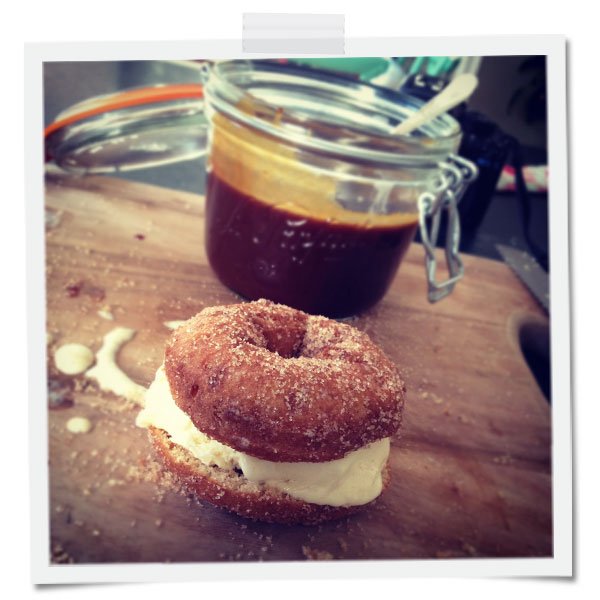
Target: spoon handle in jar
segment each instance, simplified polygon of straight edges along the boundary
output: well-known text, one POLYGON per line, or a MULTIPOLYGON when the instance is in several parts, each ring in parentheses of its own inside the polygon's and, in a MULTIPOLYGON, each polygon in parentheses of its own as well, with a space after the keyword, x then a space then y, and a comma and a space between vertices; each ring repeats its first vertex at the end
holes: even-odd
POLYGON ((476 76, 470 73, 466 73, 457 76, 447 87, 429 101, 423 107, 401 123, 392 130, 392 135, 406 135, 438 116, 453 108, 468 98, 476 88, 478 84, 478 80, 476 76))

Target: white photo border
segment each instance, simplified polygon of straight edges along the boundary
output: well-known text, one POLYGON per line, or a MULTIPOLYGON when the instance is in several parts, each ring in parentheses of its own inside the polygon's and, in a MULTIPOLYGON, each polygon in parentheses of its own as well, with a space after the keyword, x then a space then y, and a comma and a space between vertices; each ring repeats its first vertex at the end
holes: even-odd
MULTIPOLYGON (((231 579, 255 579, 412 577, 571 576, 573 572, 572 445, 569 210, 567 161, 566 38, 560 35, 493 35, 452 37, 346 38, 344 56, 448 56, 545 55, 547 60, 549 179, 549 209, 552 387, 552 445, 553 557, 514 559, 461 559, 304 562, 147 564, 55 565, 49 563, 48 413, 40 408, 40 399, 46 397, 46 301, 44 283, 45 262, 43 210, 44 201, 43 128, 43 62, 62 61, 185 60, 194 57, 213 59, 240 58, 265 58, 269 55, 243 52, 241 40, 219 40, 152 42, 31 43, 25 45, 25 194, 27 226, 27 281, 30 463, 31 579, 36 584, 118 582, 188 581, 231 579)), ((274 59, 295 55, 278 52, 274 59)))

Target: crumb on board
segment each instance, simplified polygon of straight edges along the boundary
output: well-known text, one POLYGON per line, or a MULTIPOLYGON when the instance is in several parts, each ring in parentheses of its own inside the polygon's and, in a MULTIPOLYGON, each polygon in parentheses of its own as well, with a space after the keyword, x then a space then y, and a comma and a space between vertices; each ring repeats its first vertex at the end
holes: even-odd
POLYGON ((477 555, 477 551, 475 547, 471 544, 467 542, 463 542, 462 547, 465 552, 469 555, 471 556, 475 556, 477 555))
POLYGON ((72 564, 75 562, 72 556, 68 554, 60 543, 54 543, 51 547, 51 562, 54 564, 72 564))
POLYGON ((315 549, 305 545, 302 545, 302 551, 303 555, 309 560, 330 560, 334 558, 333 554, 328 551, 324 550, 315 549))
POLYGON ((506 465, 512 464, 514 461, 513 457, 509 454, 507 454, 503 455, 497 456, 493 458, 493 462, 497 464, 506 465))
POLYGON ((338 540, 337 540, 341 550, 345 553, 348 549, 348 545, 346 540, 342 538, 338 538, 338 540))

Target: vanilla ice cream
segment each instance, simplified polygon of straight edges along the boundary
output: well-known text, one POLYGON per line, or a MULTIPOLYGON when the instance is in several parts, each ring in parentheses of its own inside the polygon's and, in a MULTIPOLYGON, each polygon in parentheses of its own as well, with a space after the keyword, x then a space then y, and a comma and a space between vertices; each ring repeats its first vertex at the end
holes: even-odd
POLYGON ((145 394, 145 406, 136 419, 136 424, 141 427, 153 426, 167 432, 173 442, 183 447, 204 464, 227 470, 240 469, 247 480, 262 483, 287 493, 292 497, 314 504, 335 506, 362 505, 374 500, 382 492, 382 472, 388 459, 390 448, 390 438, 381 439, 336 460, 324 462, 275 462, 263 460, 238 451, 210 438, 196 428, 187 414, 180 409, 173 400, 163 365, 158 370, 154 381, 145 394))

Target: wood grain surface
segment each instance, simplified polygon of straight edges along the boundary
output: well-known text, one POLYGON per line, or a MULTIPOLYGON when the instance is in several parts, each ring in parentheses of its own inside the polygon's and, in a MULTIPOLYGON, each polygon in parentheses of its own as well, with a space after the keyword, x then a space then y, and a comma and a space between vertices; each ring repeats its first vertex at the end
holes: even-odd
POLYGON ((46 183, 47 306, 49 397, 49 455, 51 546, 48 559, 53 563, 92 563, 399 558, 508 557, 552 556, 550 410, 523 358, 516 339, 522 322, 546 319, 535 301, 504 263, 464 256, 466 275, 450 297, 432 306, 427 301, 422 247, 413 244, 387 296, 374 309, 349 321, 369 334, 399 366, 408 387, 404 424, 391 452, 392 485, 373 507, 357 516, 315 527, 270 525, 245 520, 190 497, 158 466, 145 432, 134 425, 138 407, 98 388, 83 376, 59 376, 51 360, 56 349, 66 342, 79 342, 97 351, 105 334, 116 326, 134 327, 136 334, 120 351, 117 362, 138 384, 148 385, 162 360, 163 346, 170 332, 163 322, 188 318, 206 306, 241 300, 218 282, 207 263, 203 245, 203 200, 200 196, 108 178, 48 175, 46 183), (65 423, 73 416, 86 416, 94 426, 88 434, 70 434, 65 423), (112 322, 97 314, 104 308, 115 316, 112 322), (65 401, 56 407, 57 396, 65 401))

